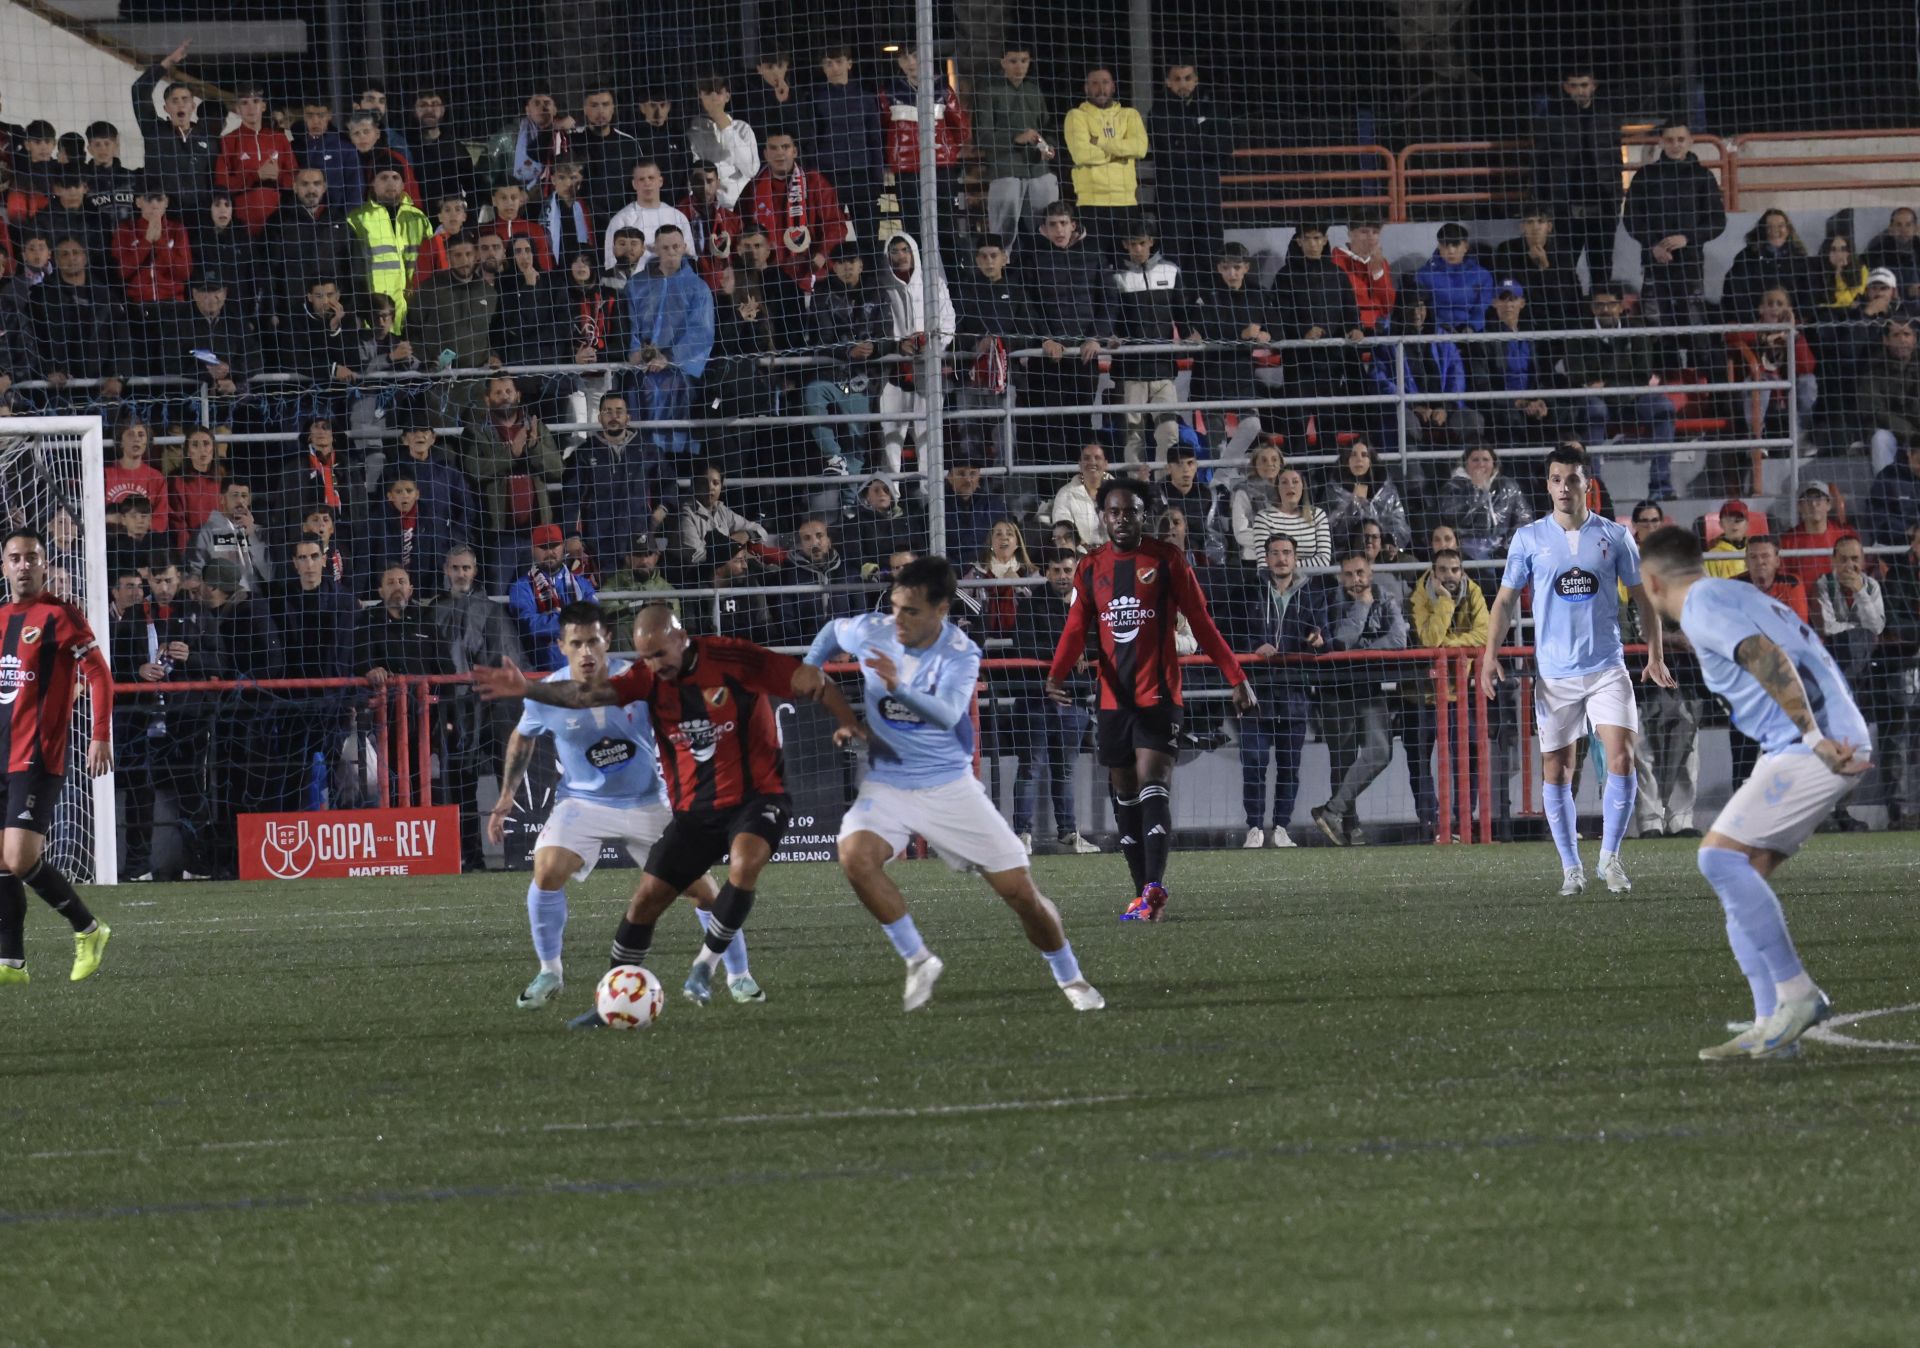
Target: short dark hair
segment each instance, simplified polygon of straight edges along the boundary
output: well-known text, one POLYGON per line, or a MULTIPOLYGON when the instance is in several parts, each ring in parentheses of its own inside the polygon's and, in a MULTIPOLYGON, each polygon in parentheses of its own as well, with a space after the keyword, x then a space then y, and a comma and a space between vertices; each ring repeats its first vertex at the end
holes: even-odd
POLYGON ((1263 542, 1262 547, 1263 552, 1277 542, 1284 542, 1293 547, 1297 554, 1299 547, 1297 540, 1290 534, 1282 532, 1275 532, 1267 536, 1263 542))
POLYGON ((1167 453, 1167 461, 1169 465, 1177 461, 1198 460, 1199 456, 1195 447, 1190 443, 1184 440, 1178 440, 1170 448, 1167 453))
POLYGON ((1683 575, 1701 573, 1703 569, 1701 545, 1691 529, 1669 524, 1657 530, 1640 546, 1641 565, 1664 572, 1683 575))
POLYGON ((393 486, 403 482, 418 487, 418 480, 412 472, 403 470, 396 470, 388 474, 385 488, 390 491, 393 486))
POLYGON ((111 138, 118 139, 120 134, 116 126, 108 121, 96 121, 89 124, 85 130, 85 135, 88 140, 104 138, 111 138))
POLYGON ((730 82, 725 74, 716 72, 702 76, 697 82, 697 92, 701 94, 710 94, 724 92, 730 93, 730 82))
POLYGON ((1464 563, 1464 556, 1457 548, 1444 548, 1433 551, 1431 562, 1435 564, 1444 559, 1450 559, 1464 563))
POLYGON ((589 600, 575 600, 565 605, 557 614, 558 624, 563 631, 566 626, 580 626, 595 625, 610 635, 614 629, 612 621, 604 608, 596 602, 589 600))
POLYGON ((1638 501, 1632 508, 1629 518, 1637 522, 1643 511, 1651 510, 1658 514, 1664 522, 1665 516, 1664 508, 1657 501, 1650 499, 1638 501))
POLYGON ((978 252, 989 247, 996 247, 1005 250, 1005 241, 998 233, 987 232, 976 235, 974 252, 978 252))
POLYGON ((1577 467, 1585 474, 1591 475, 1591 459, 1586 449, 1579 444, 1569 441, 1562 441, 1547 456, 1546 462, 1549 469, 1556 464, 1577 467))
POLYGON ((1061 200, 1057 200, 1048 205, 1043 213, 1043 218, 1062 217, 1077 221, 1079 217, 1074 204, 1061 200))
POLYGON ((9 544, 16 538, 24 538, 29 539, 40 545, 43 551, 47 550, 47 544, 45 536, 37 529, 30 526, 18 526, 9 531, 4 540, 0 540, 0 545, 9 544))
POLYGON ((669 223, 663 223, 656 229, 654 237, 657 242, 660 236, 669 233, 684 237, 684 233, 679 226, 669 223))
POLYGON ((1048 554, 1044 562, 1045 567, 1064 563, 1072 566, 1077 567, 1080 560, 1080 555, 1068 549, 1060 548, 1054 548, 1048 554))
POLYGON ((117 509, 121 512, 131 511, 152 513, 154 509, 152 501, 145 495, 141 493, 133 493, 121 499, 117 504, 117 509))
POLYGON ((1097 508, 1104 511, 1110 495, 1122 490, 1132 493, 1139 501, 1143 509, 1150 503, 1150 494, 1144 485, 1127 477, 1114 477, 1101 484, 1096 501, 1097 508))
POLYGON ((917 557, 894 573, 892 579, 893 587, 921 590, 930 604, 951 603, 957 592, 957 583, 953 566, 944 556, 932 555, 917 557))
POLYGON ((1780 546, 1779 541, 1776 537, 1770 534, 1763 533, 1751 536, 1747 539, 1745 547, 1750 552, 1755 546, 1766 546, 1778 550, 1780 546))

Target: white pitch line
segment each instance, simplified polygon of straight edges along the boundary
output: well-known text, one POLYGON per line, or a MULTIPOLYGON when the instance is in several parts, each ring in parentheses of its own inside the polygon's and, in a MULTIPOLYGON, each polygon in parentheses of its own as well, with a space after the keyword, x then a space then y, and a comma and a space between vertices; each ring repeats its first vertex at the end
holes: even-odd
MULTIPOLYGON (((490 1137, 512 1134, 582 1133, 644 1129, 806 1125, 844 1121, 937 1118, 1073 1109, 1142 1100, 1148 1097, 1131 1094, 1104 1095, 921 1106, 871 1107, 705 1117, 681 1117, 550 1123, 506 1129, 471 1130, 490 1137)), ((409 1137, 389 1133, 349 1136, 277 1137, 223 1141, 161 1142, 150 1146, 41 1151, 27 1154, 27 1161, 59 1161, 130 1155, 157 1151, 228 1152, 299 1147, 303 1149, 423 1141, 465 1135, 454 1130, 431 1130, 409 1137)))
POLYGON ((1857 1048, 1905 1052, 1920 1052, 1920 1043, 1892 1040, 1872 1040, 1860 1039, 1838 1033, 1842 1027, 1869 1019, 1920 1011, 1920 1002, 1901 1006, 1847 1013, 1831 1017, 1826 1023, 1807 1031, 1804 1037, 1838 1047, 1857 1048))

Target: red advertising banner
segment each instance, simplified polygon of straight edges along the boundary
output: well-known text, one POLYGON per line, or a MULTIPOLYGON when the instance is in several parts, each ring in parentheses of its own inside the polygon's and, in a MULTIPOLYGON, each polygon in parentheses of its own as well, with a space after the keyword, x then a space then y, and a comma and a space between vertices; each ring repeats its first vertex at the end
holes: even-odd
POLYGON ((242 880, 280 880, 390 876, 451 875, 461 873, 457 807, 431 807, 240 815, 239 820, 239 867, 242 880))

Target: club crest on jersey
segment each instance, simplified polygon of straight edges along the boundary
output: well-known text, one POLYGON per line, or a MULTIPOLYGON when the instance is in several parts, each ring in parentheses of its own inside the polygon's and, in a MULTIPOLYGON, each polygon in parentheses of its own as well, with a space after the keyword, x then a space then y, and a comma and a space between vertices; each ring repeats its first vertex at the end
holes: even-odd
POLYGON ((36 644, 42 633, 42 629, 38 627, 28 627, 23 629, 20 635, 20 639, 23 644, 36 644))
POLYGON ((716 708, 722 706, 728 701, 728 690, 724 686, 706 690, 705 697, 708 703, 716 708))
POLYGON ((1143 584, 1151 583, 1157 575, 1157 567, 1145 567, 1136 572, 1138 581, 1143 584))
POLYGON ((1154 618, 1157 611, 1143 605, 1137 596, 1124 595, 1109 598, 1102 612, 1102 616, 1116 644, 1128 644, 1135 640, 1142 626, 1154 618))

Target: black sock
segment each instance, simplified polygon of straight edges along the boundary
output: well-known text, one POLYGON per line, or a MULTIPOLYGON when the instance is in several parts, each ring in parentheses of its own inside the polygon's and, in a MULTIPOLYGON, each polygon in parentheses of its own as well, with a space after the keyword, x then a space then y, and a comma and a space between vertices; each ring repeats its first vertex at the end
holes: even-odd
POLYGON ((1121 850, 1127 862, 1136 895, 1144 887, 1146 871, 1145 851, 1142 838, 1143 828, 1139 799, 1124 799, 1118 791, 1110 788, 1121 850))
POLYGON ((729 883, 723 886, 709 913, 709 922, 704 940, 705 948, 717 954, 724 953, 744 923, 752 908, 755 898, 755 890, 739 889, 729 883))
POLYGON ((1169 787, 1147 783, 1140 788, 1138 807, 1142 831, 1144 884, 1160 884, 1164 877, 1172 838, 1172 816, 1169 787))
POLYGON ((651 923, 635 923, 623 918, 619 924, 611 950, 610 966, 643 965, 651 947, 655 925, 651 923))
POLYGON ((43 858, 23 879, 41 898, 63 916, 70 924, 75 932, 84 932, 93 925, 95 919, 65 876, 43 858))
POLYGON ((24 961, 24 927, 26 900, 24 887, 18 878, 9 872, 0 872, 0 960, 24 961))

